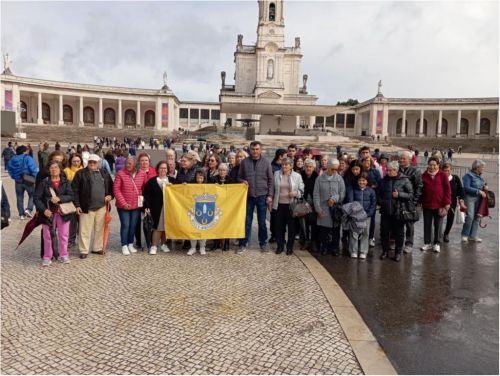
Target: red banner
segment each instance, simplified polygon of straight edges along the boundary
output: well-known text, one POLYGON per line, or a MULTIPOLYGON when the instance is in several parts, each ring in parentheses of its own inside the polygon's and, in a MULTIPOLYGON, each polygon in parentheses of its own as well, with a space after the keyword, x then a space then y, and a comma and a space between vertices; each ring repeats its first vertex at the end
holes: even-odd
POLYGON ((8 90, 5 90, 5 110, 13 111, 13 100, 12 91, 8 90))
POLYGON ((163 103, 162 106, 162 127, 164 128, 168 128, 168 103, 163 103))
POLYGON ((383 132, 383 111, 377 111, 376 124, 376 134, 382 134, 383 132))

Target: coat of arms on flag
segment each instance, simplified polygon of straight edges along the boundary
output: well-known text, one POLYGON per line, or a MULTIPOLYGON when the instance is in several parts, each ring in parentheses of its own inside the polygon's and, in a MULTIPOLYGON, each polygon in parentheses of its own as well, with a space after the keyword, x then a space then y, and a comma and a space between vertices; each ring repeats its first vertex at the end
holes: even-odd
POLYGON ((216 206, 217 195, 212 195, 205 193, 201 195, 194 195, 195 205, 188 212, 188 216, 191 222, 192 226, 199 230, 205 231, 210 229, 217 225, 219 219, 223 214, 221 209, 216 206))

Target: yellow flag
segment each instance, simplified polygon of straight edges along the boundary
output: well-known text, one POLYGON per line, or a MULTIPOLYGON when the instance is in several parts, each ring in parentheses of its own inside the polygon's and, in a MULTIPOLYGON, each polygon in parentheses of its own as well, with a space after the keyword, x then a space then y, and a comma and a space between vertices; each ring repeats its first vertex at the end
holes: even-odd
POLYGON ((180 184, 166 186, 164 199, 165 207, 165 223, 166 237, 170 239, 188 239, 193 240, 210 239, 245 238, 246 203, 248 186, 241 184, 230 184, 226 185, 210 184, 180 184))

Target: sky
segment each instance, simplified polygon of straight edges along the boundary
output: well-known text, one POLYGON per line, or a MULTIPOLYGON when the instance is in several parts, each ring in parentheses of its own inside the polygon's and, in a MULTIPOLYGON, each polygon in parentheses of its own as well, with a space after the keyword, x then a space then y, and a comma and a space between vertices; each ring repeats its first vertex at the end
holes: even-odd
MULTIPOLYGON (((240 1, 72 2, 35 2, 1 1, 1 51, 10 55, 13 73, 20 76, 80 83, 152 89, 160 89, 163 84, 162 75, 167 70, 169 86, 181 101, 218 101, 221 71, 227 71, 226 84, 231 84, 234 73, 234 53, 238 34, 244 34, 243 44, 255 44, 258 16, 258 1, 240 1)), ((376 96, 378 80, 382 80, 385 97, 410 98, 490 97, 499 95, 499 5, 497 1, 390 2, 366 1, 286 1, 284 6, 285 40, 287 46, 293 46, 295 37, 300 36, 303 57, 300 76, 308 74, 308 92, 319 97, 318 104, 332 104, 351 98, 363 101, 376 96)))

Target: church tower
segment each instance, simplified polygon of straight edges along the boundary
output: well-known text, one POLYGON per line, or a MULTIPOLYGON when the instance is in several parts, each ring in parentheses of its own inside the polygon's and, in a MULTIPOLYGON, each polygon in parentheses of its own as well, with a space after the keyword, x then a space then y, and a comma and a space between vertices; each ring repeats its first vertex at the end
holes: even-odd
POLYGON ((279 48, 284 48, 284 31, 283 4, 283 0, 258 0, 259 10, 259 18, 257 32, 257 48, 263 48, 270 42, 275 44, 279 48))

